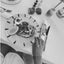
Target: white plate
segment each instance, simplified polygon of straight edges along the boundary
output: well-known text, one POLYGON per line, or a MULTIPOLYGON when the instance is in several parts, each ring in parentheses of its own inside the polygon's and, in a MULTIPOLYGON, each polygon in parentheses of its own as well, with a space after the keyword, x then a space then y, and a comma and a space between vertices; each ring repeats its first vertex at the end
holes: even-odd
POLYGON ((3 64, 24 64, 24 62, 21 57, 17 54, 15 53, 10 53, 12 52, 8 53, 5 57, 3 64))
POLYGON ((0 2, 6 4, 10 5, 14 5, 19 3, 23 0, 0 0, 0 2))

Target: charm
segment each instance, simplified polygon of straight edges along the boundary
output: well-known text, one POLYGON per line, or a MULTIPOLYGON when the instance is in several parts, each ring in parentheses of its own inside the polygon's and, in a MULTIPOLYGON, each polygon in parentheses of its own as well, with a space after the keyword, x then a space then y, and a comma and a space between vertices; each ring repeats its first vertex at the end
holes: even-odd
POLYGON ((64 0, 61 0, 56 6, 50 9, 46 12, 46 16, 49 17, 51 17, 55 11, 58 6, 63 3, 64 3, 64 0))
POLYGON ((60 18, 64 18, 64 7, 62 8, 56 12, 57 17, 60 18))

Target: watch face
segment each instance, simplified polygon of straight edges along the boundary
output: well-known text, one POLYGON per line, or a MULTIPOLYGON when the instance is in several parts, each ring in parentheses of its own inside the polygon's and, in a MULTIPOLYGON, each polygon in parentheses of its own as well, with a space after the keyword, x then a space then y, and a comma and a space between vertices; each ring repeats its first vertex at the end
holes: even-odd
POLYGON ((29 16, 25 14, 16 14, 13 16, 9 17, 6 21, 4 31, 5 29, 5 33, 6 37, 8 40, 10 42, 14 45, 18 46, 20 49, 24 49, 23 48, 27 50, 31 49, 29 50, 31 50, 32 46, 32 42, 34 39, 35 35, 37 35, 37 37, 40 33, 39 34, 40 26, 37 22, 37 20, 36 20, 30 16, 29 16))
POLYGON ((35 33, 39 27, 39 26, 36 20, 31 17, 32 16, 27 16, 26 14, 22 15, 23 14, 17 14, 15 15, 10 17, 6 22, 6 27, 8 28, 5 28, 5 30, 8 34, 9 32, 9 35, 17 35, 24 38, 28 38, 33 37, 35 33))

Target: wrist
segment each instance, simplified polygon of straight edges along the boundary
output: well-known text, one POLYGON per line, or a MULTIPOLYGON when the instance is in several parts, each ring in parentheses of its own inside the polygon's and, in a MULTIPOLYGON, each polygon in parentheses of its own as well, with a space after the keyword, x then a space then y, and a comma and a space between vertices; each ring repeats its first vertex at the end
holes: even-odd
POLYGON ((42 56, 35 56, 33 57, 34 61, 34 64, 42 64, 42 56))

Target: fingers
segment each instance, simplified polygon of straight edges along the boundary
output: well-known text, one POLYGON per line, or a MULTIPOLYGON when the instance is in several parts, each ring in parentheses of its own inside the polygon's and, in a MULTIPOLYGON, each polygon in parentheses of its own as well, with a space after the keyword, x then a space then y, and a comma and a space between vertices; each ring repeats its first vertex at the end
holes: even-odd
POLYGON ((33 53, 36 53, 36 51, 40 52, 38 51, 42 52, 45 51, 46 41, 44 42, 41 38, 35 37, 35 41, 32 47, 33 51, 33 53))

